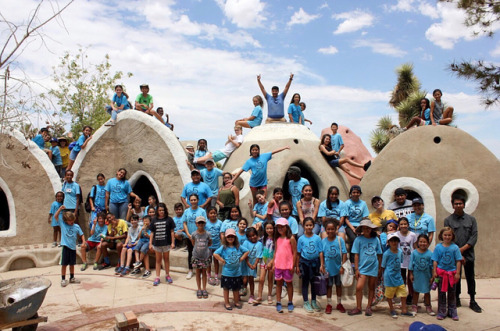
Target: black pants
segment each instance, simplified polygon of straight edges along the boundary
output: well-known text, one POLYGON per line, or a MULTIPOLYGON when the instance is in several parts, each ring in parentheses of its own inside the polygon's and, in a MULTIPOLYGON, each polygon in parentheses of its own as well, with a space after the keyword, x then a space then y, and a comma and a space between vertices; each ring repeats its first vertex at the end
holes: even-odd
POLYGON ((351 254, 352 245, 353 245, 355 238, 356 240, 357 235, 350 227, 346 226, 345 230, 347 237, 349 241, 349 251, 348 249, 349 255, 349 259, 351 263, 354 263, 354 254, 351 254))
POLYGON ((192 259, 193 245, 190 239, 188 237, 187 241, 188 259, 188 266, 189 270, 191 270, 193 269, 192 262, 191 263, 192 259))
MULTIPOLYGON (((466 261, 465 266, 464 264, 463 268, 465 271, 465 275, 467 284, 468 292, 467 292, 472 300, 476 299, 475 298, 476 290, 475 273, 474 268, 474 261, 466 261)), ((458 299, 461 293, 461 282, 456 283, 456 298, 458 299)), ((462 275, 462 266, 460 269, 460 275, 462 275)))

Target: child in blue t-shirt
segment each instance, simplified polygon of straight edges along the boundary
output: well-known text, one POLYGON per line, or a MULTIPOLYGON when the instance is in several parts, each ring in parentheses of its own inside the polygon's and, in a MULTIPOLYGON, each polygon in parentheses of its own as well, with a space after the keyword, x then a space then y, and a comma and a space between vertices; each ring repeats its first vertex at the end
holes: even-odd
POLYGON ((212 259, 214 252, 221 246, 220 230, 222 226, 222 222, 217 217, 217 209, 214 207, 210 207, 207 209, 208 221, 205 226, 206 231, 210 233, 211 235, 212 244, 209 248, 210 252, 210 257, 213 261, 214 268, 212 269, 211 264, 208 268, 207 272, 209 275, 208 284, 214 286, 220 285, 219 263, 217 259, 212 259))
POLYGON ((242 263, 242 271, 243 277, 246 277, 249 284, 250 290, 250 296, 248 301, 249 305, 255 303, 255 285, 254 280, 257 275, 257 271, 259 263, 262 257, 262 243, 258 239, 258 233, 255 228, 249 227, 246 232, 247 239, 243 245, 249 252, 247 259, 242 263))
POLYGON ((184 240, 187 236, 184 230, 184 225, 182 217, 184 212, 184 206, 183 204, 179 202, 174 205, 174 211, 176 216, 173 217, 173 218, 175 225, 174 235, 175 237, 175 243, 176 249, 180 248, 183 244, 184 240))
MULTIPOLYGON (((74 213, 66 210, 63 214, 63 221, 58 223, 61 229, 61 244, 62 248, 61 259, 61 287, 66 287, 68 283, 77 284, 81 282, 74 277, 74 267, 76 263, 76 246, 77 238, 80 237, 81 241, 85 243, 83 232, 78 224, 75 224, 76 218, 74 213), (70 267, 70 276, 69 283, 66 279, 66 271, 68 264, 70 267)), ((59 220, 59 215, 67 208, 63 205, 61 205, 54 215, 55 220, 59 220)))
POLYGON ((84 126, 83 131, 70 153, 68 166, 66 170, 67 171, 71 170, 76 158, 81 150, 86 148, 86 147, 88 143, 92 137, 91 135, 92 133, 92 128, 89 126, 84 126))
POLYGON ((222 271, 221 284, 224 294, 224 306, 226 310, 231 310, 233 309, 229 301, 229 291, 233 291, 234 307, 240 309, 243 307, 239 302, 240 301, 239 292, 242 286, 241 269, 240 265, 248 257, 248 252, 246 248, 241 246, 238 241, 235 230, 230 228, 225 231, 222 245, 215 251, 213 255, 223 266, 222 271))
POLYGON ((462 258, 459 247, 454 243, 455 237, 453 229, 449 227, 444 227, 440 232, 438 238, 442 242, 437 245, 432 255, 433 265, 433 277, 435 278, 440 277, 438 297, 438 309, 437 320, 443 320, 446 316, 451 315, 452 319, 456 321, 459 320, 456 307, 456 301, 455 284, 460 281, 460 273, 458 272, 462 258))
POLYGON ((273 302, 271 295, 274 281, 273 264, 272 262, 273 260, 275 248, 274 237, 275 226, 274 221, 269 220, 264 223, 263 227, 264 231, 264 235, 262 239, 262 257, 260 265, 260 272, 258 296, 253 305, 259 305, 262 301, 262 295, 267 272, 268 288, 268 303, 270 306, 273 302))
POLYGON ((268 204, 265 197, 264 193, 266 193, 262 190, 260 190, 256 192, 257 201, 258 202, 254 205, 252 210, 252 200, 249 201, 249 206, 251 210, 252 217, 254 217, 253 224, 252 222, 252 227, 253 227, 258 231, 260 230, 262 226, 262 222, 266 220, 267 216, 267 212, 268 204))
POLYGON ((413 288, 414 292, 412 306, 412 314, 416 316, 418 308, 417 304, 420 292, 424 294, 424 302, 427 314, 434 316, 435 314, 431 307, 430 292, 431 287, 430 286, 433 280, 432 273, 433 266, 432 259, 432 253, 428 248, 430 243, 428 235, 422 234, 417 237, 417 249, 412 252, 410 257, 409 270, 410 278, 413 284, 413 288))
POLYGON ((414 316, 407 310, 406 298, 408 295, 401 272, 401 264, 403 260, 403 252, 398 248, 400 240, 397 234, 390 234, 388 238, 389 249, 383 254, 381 268, 383 275, 385 290, 385 295, 389 305, 391 317, 398 318, 398 314, 395 310, 393 303, 393 298, 396 296, 401 298, 401 302, 402 316, 414 316))
POLYGON ((337 303, 336 309, 345 314, 346 311, 341 302, 342 290, 341 276, 344 272, 342 265, 347 259, 347 252, 344 239, 337 235, 337 229, 339 225, 338 219, 327 218, 324 225, 327 237, 322 240, 322 247, 324 260, 321 272, 323 273, 328 272, 329 280, 327 287, 327 305, 325 311, 326 314, 331 314, 333 308, 331 302, 333 284, 336 287, 337 303))
POLYGON ((52 225, 53 231, 53 242, 52 247, 55 247, 59 245, 57 239, 62 237, 61 236, 61 230, 59 224, 62 220, 62 214, 60 214, 59 220, 55 220, 54 216, 56 212, 63 203, 64 199, 64 192, 60 191, 56 193, 55 198, 56 199, 51 205, 51 207, 49 213, 48 223, 52 225))
POLYGON ((139 238, 138 243, 135 245, 134 250, 136 261, 133 265, 134 269, 131 274, 140 274, 140 268, 144 262, 145 268, 145 272, 142 277, 145 278, 149 277, 151 275, 149 259, 148 255, 150 239, 151 231, 149 227, 151 223, 151 216, 147 215, 143 217, 143 225, 140 230, 138 238, 139 238))
POLYGON ((86 253, 96 248, 95 262, 94 263, 93 270, 97 270, 99 266, 98 263, 102 253, 101 248, 101 243, 102 239, 106 236, 108 228, 105 223, 106 219, 106 215, 104 212, 100 212, 93 220, 91 224, 90 236, 87 241, 82 243, 81 248, 81 256, 83 264, 82 263, 81 271, 85 271, 87 267, 87 260, 86 253))
POLYGON ((292 209, 291 205, 289 201, 282 201, 280 204, 280 211, 281 217, 287 219, 290 228, 292 233, 295 237, 297 240, 297 235, 299 230, 298 223, 295 217, 291 216, 292 209))
POLYGON ((346 233, 351 243, 352 244, 356 238, 356 229, 359 225, 362 219, 369 216, 368 208, 365 202, 359 198, 362 194, 361 187, 358 185, 353 185, 350 189, 349 195, 350 199, 345 202, 345 208, 347 216, 345 220, 346 228, 346 233))
POLYGON ((348 312, 349 315, 359 315, 363 312, 361 310, 364 286, 367 281, 368 283, 368 301, 365 313, 366 317, 372 315, 371 305, 373 301, 378 277, 380 277, 379 268, 382 254, 381 245, 376 232, 377 226, 372 223, 369 219, 363 219, 356 230, 360 235, 354 241, 351 252, 355 255, 355 275, 357 280, 356 289, 356 308, 348 312))
POLYGON ((312 283, 313 277, 319 273, 320 268, 324 268, 323 261, 323 249, 320 237, 312 232, 315 224, 314 220, 310 217, 305 217, 303 225, 305 234, 298 238, 297 249, 297 259, 295 264, 297 274, 301 276, 302 280, 302 292, 304 303, 303 307, 306 311, 311 313, 315 311, 320 312, 321 308, 317 302, 315 288, 314 284, 312 283), (309 286, 311 286, 311 303, 308 299, 309 286))

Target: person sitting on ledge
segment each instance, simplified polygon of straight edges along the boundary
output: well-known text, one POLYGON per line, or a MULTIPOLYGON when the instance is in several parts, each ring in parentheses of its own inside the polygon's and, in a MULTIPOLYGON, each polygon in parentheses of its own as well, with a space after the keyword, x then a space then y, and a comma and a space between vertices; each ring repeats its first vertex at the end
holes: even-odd
POLYGON ((226 158, 229 158, 232 153, 243 143, 242 127, 237 124, 234 128, 235 135, 228 135, 228 138, 225 144, 224 148, 221 149, 214 152, 209 152, 204 156, 197 158, 196 162, 203 165, 207 160, 212 159, 216 162, 220 161, 226 158))
POLYGON ((135 109, 143 112, 149 115, 151 115, 155 117, 161 122, 165 124, 164 120, 162 118, 157 112, 153 110, 154 106, 153 102, 153 98, 149 93, 149 88, 148 84, 143 84, 139 86, 142 93, 137 96, 135 102, 135 109))
MULTIPOLYGON (((174 125, 169 122, 169 116, 170 115, 166 114, 166 118, 165 125, 170 129, 173 131, 174 129, 174 125)), ((161 117, 164 115, 164 111, 162 107, 158 107, 157 110, 158 115, 161 117)))
POLYGON ((276 85, 272 87, 272 95, 269 95, 266 91, 261 81, 261 76, 260 73, 257 77, 258 84, 265 99, 266 99, 268 106, 268 118, 266 119, 266 123, 275 122, 286 122, 286 119, 284 117, 284 98, 285 98, 293 79, 294 75, 290 73, 290 78, 281 94, 279 94, 279 89, 276 85))

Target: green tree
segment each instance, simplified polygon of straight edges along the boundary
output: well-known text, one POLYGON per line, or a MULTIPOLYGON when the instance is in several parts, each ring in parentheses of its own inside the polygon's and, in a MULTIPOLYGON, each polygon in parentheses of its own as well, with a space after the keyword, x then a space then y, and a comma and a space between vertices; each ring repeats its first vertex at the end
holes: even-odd
MULTIPOLYGON (((63 114, 69 114, 71 117, 71 130, 74 137, 78 137, 84 126, 88 125, 95 129, 99 128, 109 117, 105 110, 105 106, 111 102, 109 97, 112 93, 115 85, 123 77, 123 73, 119 71, 112 73, 109 55, 106 54, 104 60, 100 63, 95 65, 88 62, 88 57, 84 49, 79 49, 78 54, 72 55, 67 51, 61 59, 61 63, 53 69, 52 79, 57 83, 58 88, 50 90, 49 94, 56 98, 56 102, 63 114)), ((131 77, 133 73, 127 73, 126 76, 131 77)))
MULTIPOLYGON (((500 102, 500 68, 497 64, 480 60, 473 61, 456 61, 450 64, 449 69, 459 77, 477 82, 479 86, 478 89, 483 96, 483 102, 488 108, 500 102)), ((464 22, 465 25, 473 28, 472 34, 486 33, 488 36, 492 37, 494 33, 493 28, 495 23, 500 22, 500 2, 497 0, 441 0, 439 1, 454 3, 459 8, 465 10, 466 14, 464 22)))

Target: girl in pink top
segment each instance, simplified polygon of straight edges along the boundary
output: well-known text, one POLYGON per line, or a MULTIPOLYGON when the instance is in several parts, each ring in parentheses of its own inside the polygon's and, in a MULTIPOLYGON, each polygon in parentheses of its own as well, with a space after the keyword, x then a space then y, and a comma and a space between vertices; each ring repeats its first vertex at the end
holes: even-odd
POLYGON ((276 309, 278 313, 282 313, 281 294, 283 283, 286 281, 288 297, 288 311, 291 312, 294 310, 293 299, 293 276, 294 262, 296 258, 297 248, 297 244, 295 239, 292 235, 288 222, 285 218, 279 218, 276 223, 277 230, 274 235, 275 241, 275 252, 273 260, 273 264, 275 273, 276 287, 276 296, 277 298, 276 309))

